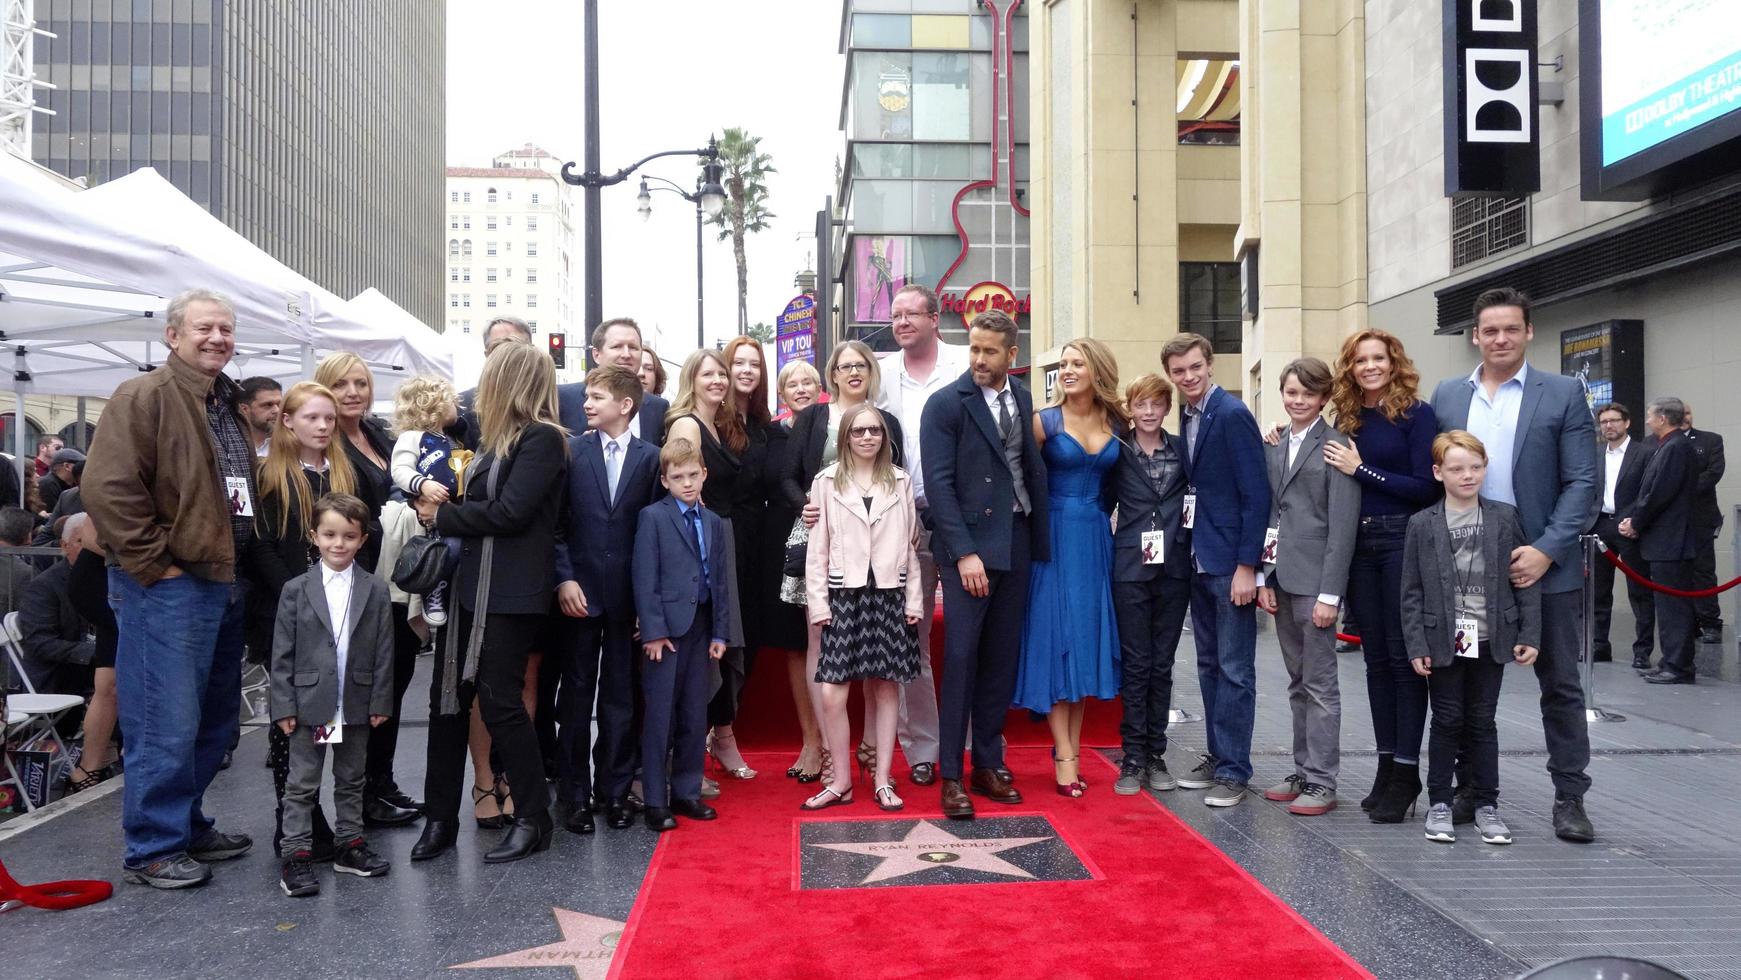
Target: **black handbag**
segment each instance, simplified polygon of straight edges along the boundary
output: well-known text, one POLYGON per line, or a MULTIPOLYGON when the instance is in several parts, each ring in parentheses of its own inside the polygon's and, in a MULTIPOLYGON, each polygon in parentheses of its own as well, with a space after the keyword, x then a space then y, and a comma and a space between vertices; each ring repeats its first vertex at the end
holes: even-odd
POLYGON ((782 572, 784 576, 801 580, 806 576, 807 550, 809 530, 800 517, 795 523, 786 540, 782 572))
POLYGON ((409 594, 427 595, 452 574, 452 569, 448 550, 442 538, 430 534, 421 534, 408 539, 403 546, 395 562, 392 577, 393 583, 409 594))

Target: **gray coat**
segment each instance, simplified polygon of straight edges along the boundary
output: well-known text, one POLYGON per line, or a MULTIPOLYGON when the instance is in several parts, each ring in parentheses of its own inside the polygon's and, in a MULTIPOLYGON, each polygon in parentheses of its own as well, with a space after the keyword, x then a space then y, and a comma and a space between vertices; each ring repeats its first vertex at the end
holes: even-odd
MULTIPOLYGON (((280 596, 270 668, 270 714, 274 721, 294 716, 300 725, 324 725, 332 721, 338 705, 337 650, 322 577, 324 565, 318 562, 306 572, 288 581, 280 596)), ((344 688, 344 715, 346 724, 367 724, 369 715, 390 716, 393 712, 393 640, 390 598, 386 582, 353 563, 350 613, 351 631, 344 688)))
MULTIPOLYGON (((1401 610, 1405 647, 1411 659, 1430 655, 1434 667, 1449 665, 1454 657, 1455 601, 1455 566, 1443 499, 1412 516, 1406 532, 1403 568, 1401 610)), ((1541 583, 1516 591, 1508 581, 1511 551, 1528 543, 1515 507, 1481 497, 1479 504, 1484 528, 1483 545, 1487 607, 1487 631, 1493 659, 1504 664, 1514 660, 1513 646, 1541 647, 1541 583)))
POLYGON ((1320 418, 1302 442, 1291 468, 1286 469, 1289 432, 1284 430, 1279 445, 1265 447, 1271 492, 1270 527, 1279 528, 1277 560, 1266 576, 1266 583, 1294 595, 1314 596, 1326 594, 1344 598, 1360 515, 1361 490, 1354 478, 1329 466, 1322 453, 1326 441, 1348 446, 1349 439, 1320 418))

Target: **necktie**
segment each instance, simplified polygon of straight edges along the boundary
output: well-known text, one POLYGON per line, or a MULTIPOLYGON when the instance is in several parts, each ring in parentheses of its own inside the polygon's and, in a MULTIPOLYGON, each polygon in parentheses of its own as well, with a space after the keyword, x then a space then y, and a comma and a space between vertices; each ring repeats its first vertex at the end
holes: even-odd
POLYGON ((704 602, 711 594, 705 541, 700 517, 699 508, 692 508, 686 513, 694 534, 697 542, 701 570, 699 594, 704 602))
POLYGON ((1000 436, 1007 442, 1014 433, 1015 422, 1009 404, 1011 396, 1010 392, 1006 390, 998 396, 999 406, 999 426, 1000 436))
POLYGON ((620 473, 620 461, 617 456, 618 448, 616 441, 612 440, 605 443, 608 492, 611 503, 615 501, 620 473))

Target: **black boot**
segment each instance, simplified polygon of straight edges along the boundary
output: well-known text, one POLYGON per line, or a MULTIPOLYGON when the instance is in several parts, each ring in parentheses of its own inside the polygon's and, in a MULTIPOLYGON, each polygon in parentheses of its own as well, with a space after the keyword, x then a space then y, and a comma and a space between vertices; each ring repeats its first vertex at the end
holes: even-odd
POLYGON ((554 829, 554 822, 548 811, 544 810, 527 815, 516 815, 513 824, 498 846, 487 852, 483 859, 485 863, 505 863, 519 860, 549 847, 554 829))
POLYGON ((1390 753, 1379 753, 1376 776, 1371 791, 1360 803, 1362 810, 1371 811, 1382 797, 1386 786, 1390 780, 1394 769, 1394 755, 1390 753))
POLYGON ((1418 765, 1395 763, 1382 795, 1368 815, 1374 823, 1401 823, 1405 817, 1413 812, 1422 788, 1418 765))
POLYGON ((430 819, 426 823, 419 839, 413 846, 410 856, 413 861, 427 860, 440 855, 453 847, 457 839, 457 826, 453 820, 430 819))

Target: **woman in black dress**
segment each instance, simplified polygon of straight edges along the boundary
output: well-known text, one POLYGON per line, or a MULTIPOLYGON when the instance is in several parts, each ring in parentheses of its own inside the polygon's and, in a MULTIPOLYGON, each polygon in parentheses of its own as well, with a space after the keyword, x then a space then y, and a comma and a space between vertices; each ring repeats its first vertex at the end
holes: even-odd
POLYGON ((778 583, 778 599, 768 610, 763 627, 763 646, 786 652, 787 673, 803 741, 799 756, 786 775, 806 783, 820 779, 823 745, 804 664, 808 641, 803 576, 785 576, 786 546, 804 538, 808 531, 797 524, 800 509, 792 505, 781 487, 794 416, 815 403, 821 391, 820 375, 808 361, 797 360, 788 363, 778 372, 777 391, 785 412, 770 425, 765 479, 769 501, 766 523, 765 573, 768 579, 778 583))
MULTIPOLYGON (((329 390, 336 401, 338 436, 355 478, 355 494, 365 503, 371 516, 368 537, 356 560, 374 574, 392 571, 377 569, 382 535, 380 517, 391 487, 389 468, 393 440, 385 423, 370 415, 374 398, 373 375, 365 362, 354 353, 340 352, 327 356, 316 368, 315 381, 329 390)), ((400 707, 414 673, 421 640, 409 625, 408 604, 394 602, 392 617, 395 644, 393 710, 388 721, 371 730, 368 747, 364 813, 366 826, 397 825, 416 820, 424 804, 399 790, 392 772, 402 714, 400 707)))
POLYGON ((78 762, 67 778, 66 794, 90 788, 115 775, 114 762, 110 756, 117 712, 115 663, 118 635, 114 614, 107 601, 107 576, 104 554, 94 524, 86 513, 78 512, 66 519, 81 549, 68 577, 68 599, 80 616, 92 625, 95 637, 93 693, 84 714, 82 747, 78 762))
POLYGON ((432 682, 426 787, 428 822, 412 853, 413 861, 435 857, 455 844, 471 703, 475 696, 495 749, 503 761, 515 808, 515 819, 501 842, 484 856, 485 863, 513 862, 548 848, 554 827, 541 750, 524 698, 530 653, 543 637, 555 589, 555 534, 567 467, 566 431, 555 421, 558 415, 554 366, 546 352, 523 344, 503 344, 487 357, 475 398, 481 425, 479 455, 468 468, 464 503, 417 500, 418 516, 445 537, 462 538, 462 554, 454 582, 454 623, 444 634, 432 682))
POLYGON ((709 722, 714 727, 709 750, 733 778, 752 779, 758 773, 744 764, 730 727, 748 670, 744 618, 754 612, 743 596, 742 581, 748 576, 741 566, 739 550, 752 548, 738 528, 740 516, 748 528, 762 516, 752 502, 766 445, 765 429, 756 440, 746 430, 725 354, 705 349, 692 353, 679 374, 679 392, 667 415, 666 442, 681 438, 700 446, 707 473, 702 496, 703 504, 722 518, 730 532, 732 581, 729 590, 732 607, 727 652, 720 662, 721 686, 709 708, 709 722))
POLYGON ((754 776, 743 760, 733 729, 743 686, 753 669, 759 649, 767 643, 765 627, 771 607, 777 603, 778 580, 767 574, 769 552, 783 549, 783 539, 768 523, 769 488, 765 478, 772 424, 769 399, 770 380, 760 342, 744 335, 730 340, 721 352, 731 374, 733 399, 746 435, 746 447, 739 455, 742 468, 733 486, 732 523, 740 591, 738 602, 745 633, 743 680, 733 689, 724 685, 709 707, 709 721, 712 727, 709 753, 724 771, 741 779, 754 776))

